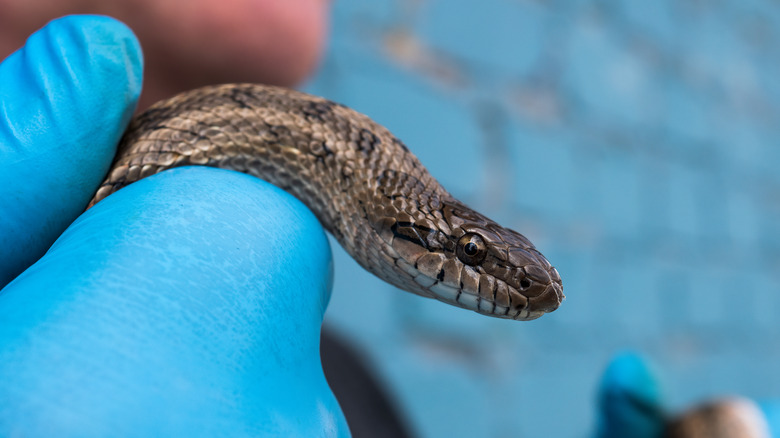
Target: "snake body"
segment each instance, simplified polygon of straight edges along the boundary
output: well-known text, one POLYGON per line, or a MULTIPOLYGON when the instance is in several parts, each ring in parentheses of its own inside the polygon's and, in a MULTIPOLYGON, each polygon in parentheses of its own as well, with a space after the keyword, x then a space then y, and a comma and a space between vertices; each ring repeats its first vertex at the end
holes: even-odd
POLYGON ((491 316, 520 320, 534 319, 557 308, 563 299, 561 276, 522 234, 502 227, 456 200, 433 178, 407 147, 386 129, 360 113, 325 99, 292 90, 255 84, 229 84, 193 90, 155 104, 132 121, 121 142, 112 167, 90 203, 90 207, 117 190, 137 180, 176 166, 203 165, 234 170, 257 176, 293 194, 312 210, 322 224, 361 266, 399 288, 491 316))

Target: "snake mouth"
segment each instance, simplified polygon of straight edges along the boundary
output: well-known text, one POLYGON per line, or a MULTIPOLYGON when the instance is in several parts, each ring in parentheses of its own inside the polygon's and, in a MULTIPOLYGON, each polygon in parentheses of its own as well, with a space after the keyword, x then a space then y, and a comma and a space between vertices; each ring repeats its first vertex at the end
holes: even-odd
POLYGON ((523 321, 528 321, 536 319, 547 313, 555 311, 560 305, 565 298, 562 289, 562 285, 556 281, 547 285, 541 293, 532 297, 526 297, 528 301, 526 306, 517 311, 512 319, 523 321))
POLYGON ((494 299, 488 299, 438 282, 429 289, 430 296, 456 306, 489 316, 520 321, 530 321, 538 318, 557 309, 565 297, 562 292, 562 285, 554 281, 544 286, 538 284, 531 290, 524 291, 527 295, 507 286, 508 292, 505 301, 500 303, 494 299))

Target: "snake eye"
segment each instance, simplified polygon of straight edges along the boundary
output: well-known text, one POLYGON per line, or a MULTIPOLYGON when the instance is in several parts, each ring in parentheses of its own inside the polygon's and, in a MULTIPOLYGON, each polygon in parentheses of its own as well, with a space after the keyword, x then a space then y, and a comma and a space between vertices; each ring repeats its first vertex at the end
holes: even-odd
POLYGON ((474 233, 467 233, 459 239, 456 249, 456 255, 464 264, 471 265, 476 265, 482 262, 486 258, 487 251, 485 243, 482 237, 474 233))

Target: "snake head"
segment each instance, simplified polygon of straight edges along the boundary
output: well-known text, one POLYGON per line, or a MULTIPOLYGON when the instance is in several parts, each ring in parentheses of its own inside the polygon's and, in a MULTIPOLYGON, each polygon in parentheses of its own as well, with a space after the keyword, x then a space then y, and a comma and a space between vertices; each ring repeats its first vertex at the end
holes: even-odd
MULTIPOLYGON (((388 218, 382 234, 391 246, 390 252, 395 259, 395 265, 404 275, 385 276, 388 280, 409 291, 490 316, 518 320, 532 320, 557 309, 564 298, 561 278, 557 271, 526 237, 510 229, 505 228, 453 199, 441 202, 437 199, 433 204, 436 220, 427 219, 415 222, 402 222, 388 218), (398 282, 396 278, 407 278, 398 282)), ((383 270, 377 270, 377 275, 383 276, 383 270)))
POLYGON ((461 271, 460 287, 461 291, 460 301, 468 304, 468 308, 492 316, 522 320, 532 320, 557 309, 564 298, 562 290, 562 281, 557 271, 526 237, 510 229, 504 228, 493 222, 486 219, 478 223, 466 222, 454 230, 453 234, 457 239, 455 246, 455 257, 458 261, 452 264, 459 267, 461 271))

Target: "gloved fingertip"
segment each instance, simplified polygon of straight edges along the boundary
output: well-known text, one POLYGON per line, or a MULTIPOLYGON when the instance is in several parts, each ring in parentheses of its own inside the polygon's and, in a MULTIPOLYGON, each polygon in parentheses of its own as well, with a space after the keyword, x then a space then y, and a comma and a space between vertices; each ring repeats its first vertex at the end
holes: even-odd
POLYGON ((119 139, 134 111, 141 88, 143 62, 139 44, 129 27, 110 17, 83 15, 64 17, 53 21, 29 37, 25 45, 0 63, 0 200, 5 206, 0 225, 0 286, 6 283, 41 255, 61 232, 83 209, 110 165, 119 139))
MULTIPOLYGON (((0 70, 0 79, 14 87, 4 87, 7 115, 6 120, 17 126, 33 120, 39 121, 32 128, 46 128, 41 134, 56 135, 58 139, 83 136, 82 132, 108 128, 118 125, 125 126, 134 111, 141 88, 143 62, 139 43, 129 28, 113 18, 94 15, 73 15, 54 20, 29 37, 24 47, 9 57, 0 70)), ((38 135, 22 136, 23 130, 16 129, 16 138, 35 145, 40 139, 38 135)))
POLYGON ((599 386, 598 403, 598 420, 597 438, 612 438, 630 436, 641 438, 652 438, 660 435, 665 422, 659 380, 648 360, 634 352, 626 351, 615 356, 610 362, 603 375, 599 386))
POLYGON ((648 361, 638 354, 631 352, 622 352, 613 358, 603 376, 601 384, 601 388, 602 392, 617 391, 630 391, 640 394, 649 400, 660 398, 660 386, 655 372, 650 365, 648 361))
MULTIPOLYGON (((58 68, 57 78, 72 78, 69 96, 58 93, 56 89, 48 89, 49 95, 65 97, 66 101, 56 102, 65 105, 80 105, 76 110, 77 115, 94 115, 94 112, 107 110, 118 115, 117 122, 123 126, 127 124, 135 109, 142 85, 143 58, 139 42, 131 30, 125 24, 111 17, 94 15, 72 15, 55 20, 43 30, 50 35, 43 40, 50 46, 55 42, 59 45, 53 48, 55 56, 48 57, 52 68, 58 68), (115 103, 100 96, 110 95, 115 98, 115 103), (84 47, 89 48, 87 57, 83 51, 84 47)), ((89 124, 93 119, 73 120, 73 124, 89 124)))

